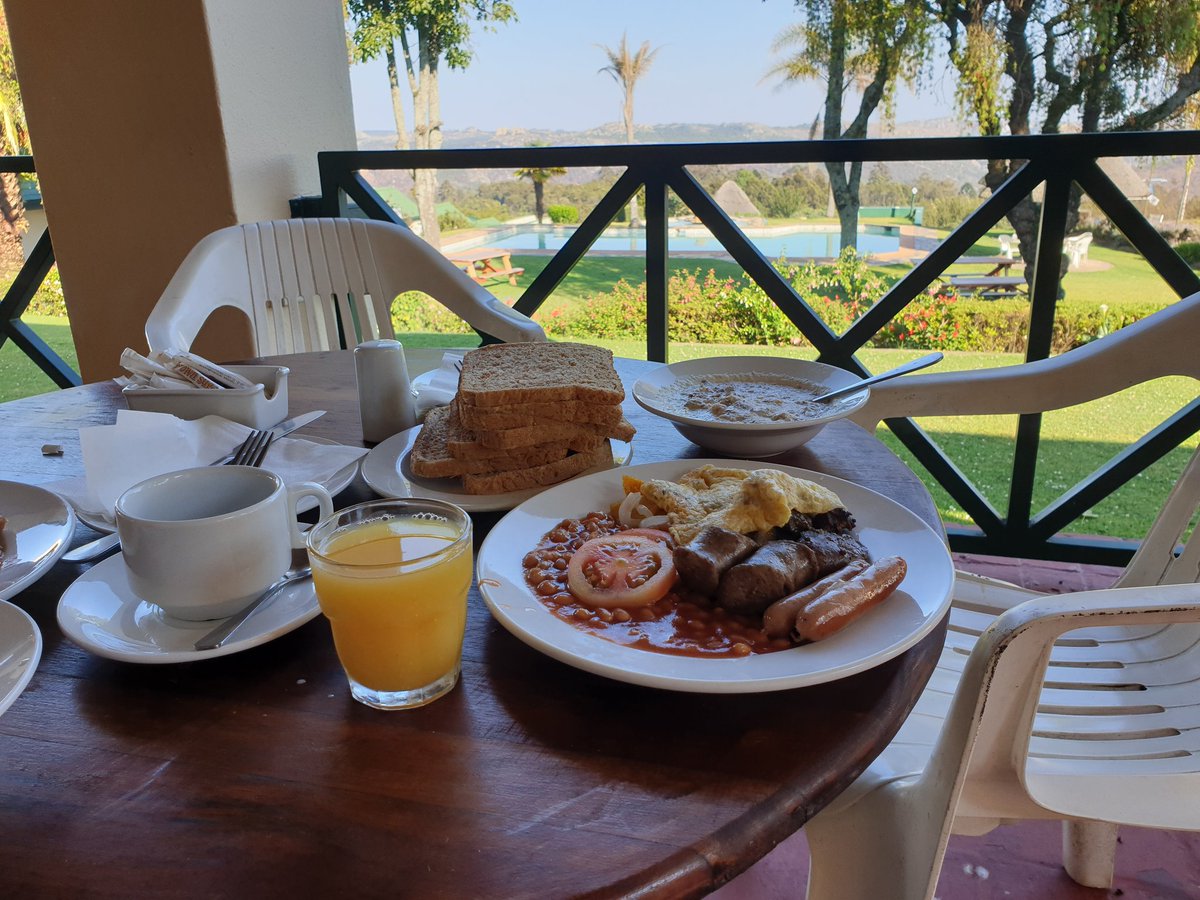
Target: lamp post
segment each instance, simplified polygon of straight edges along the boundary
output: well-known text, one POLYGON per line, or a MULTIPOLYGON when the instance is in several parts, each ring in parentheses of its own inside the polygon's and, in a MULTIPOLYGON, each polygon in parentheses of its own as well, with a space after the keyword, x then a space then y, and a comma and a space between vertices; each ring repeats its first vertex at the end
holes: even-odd
POLYGON ((915 224, 915 205, 918 192, 917 187, 913 186, 911 190, 910 210, 909 217, 915 224))

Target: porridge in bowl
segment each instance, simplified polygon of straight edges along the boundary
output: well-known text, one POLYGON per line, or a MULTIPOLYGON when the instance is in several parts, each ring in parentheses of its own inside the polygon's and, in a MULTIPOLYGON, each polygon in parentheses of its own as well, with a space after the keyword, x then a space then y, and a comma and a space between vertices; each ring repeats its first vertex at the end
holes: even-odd
POLYGON ((764 373, 748 372, 735 375, 700 375, 680 379, 660 391, 657 399, 664 411, 690 417, 700 421, 755 424, 798 422, 837 414, 842 406, 848 409, 858 404, 854 398, 843 398, 828 402, 818 402, 813 399, 829 389, 812 382, 764 373))

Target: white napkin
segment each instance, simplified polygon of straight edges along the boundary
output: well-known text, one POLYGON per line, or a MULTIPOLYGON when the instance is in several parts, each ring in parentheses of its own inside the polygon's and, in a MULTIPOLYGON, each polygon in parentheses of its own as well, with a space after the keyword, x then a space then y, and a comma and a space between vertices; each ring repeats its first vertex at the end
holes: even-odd
MULTIPOLYGON (((119 409, 116 424, 79 429, 85 477, 65 479, 44 486, 59 493, 87 519, 112 521, 116 499, 129 487, 155 475, 184 468, 207 465, 229 454, 251 432, 251 428, 213 415, 189 422, 167 414, 119 409)), ((320 444, 300 438, 283 437, 272 443, 261 467, 277 473, 288 485, 306 481, 329 483, 336 474, 368 452, 362 447, 320 444)))
POLYGON ((413 380, 417 393, 416 406, 419 416, 433 407, 448 405, 457 393, 459 380, 459 367, 467 349, 449 350, 444 354, 441 365, 438 369, 422 374, 413 380))

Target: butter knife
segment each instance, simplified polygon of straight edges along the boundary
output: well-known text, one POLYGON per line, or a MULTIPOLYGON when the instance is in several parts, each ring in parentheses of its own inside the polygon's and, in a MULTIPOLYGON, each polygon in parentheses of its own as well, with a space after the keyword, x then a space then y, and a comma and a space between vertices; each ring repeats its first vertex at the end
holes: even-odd
MULTIPOLYGON (((119 546, 119 535, 115 532, 80 546, 62 556, 62 560, 68 562, 79 562, 90 561, 119 546)), ((325 414, 325 410, 317 410, 284 420, 271 428, 272 440, 282 437, 316 420, 325 414)), ((208 465, 222 465, 233 459, 234 454, 230 453, 208 465)))

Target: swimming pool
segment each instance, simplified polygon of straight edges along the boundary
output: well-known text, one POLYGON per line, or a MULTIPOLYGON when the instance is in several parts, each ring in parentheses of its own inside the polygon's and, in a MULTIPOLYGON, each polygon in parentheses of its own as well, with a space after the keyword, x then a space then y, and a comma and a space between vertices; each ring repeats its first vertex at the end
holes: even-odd
MULTIPOLYGON (((837 257, 840 251, 840 234, 836 231, 795 230, 791 233, 747 236, 768 259, 787 257, 837 257)), ((478 245, 515 250, 558 250, 574 232, 574 228, 529 225, 482 239, 478 245)), ((680 234, 673 228, 668 240, 668 248, 671 253, 686 251, 727 251, 707 230, 697 234, 693 228, 686 234, 680 234)), ((893 252, 899 249, 898 231, 879 227, 870 227, 858 235, 857 248, 860 254, 893 252)), ((592 251, 623 251, 644 252, 646 245, 644 229, 633 229, 619 235, 607 232, 592 244, 592 251)))

